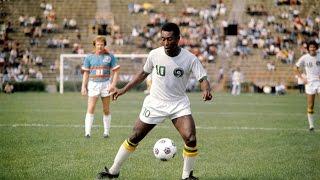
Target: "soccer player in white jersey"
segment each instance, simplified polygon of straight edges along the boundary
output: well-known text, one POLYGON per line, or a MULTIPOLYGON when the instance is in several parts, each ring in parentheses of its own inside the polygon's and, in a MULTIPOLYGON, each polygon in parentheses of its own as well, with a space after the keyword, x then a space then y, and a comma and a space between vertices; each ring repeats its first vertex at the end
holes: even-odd
POLYGON ((193 170, 196 157, 198 153, 197 146, 195 123, 191 114, 190 103, 186 93, 186 87, 189 77, 192 73, 200 83, 201 87, 203 100, 207 101, 212 99, 210 85, 208 81, 206 72, 197 57, 185 49, 178 46, 180 35, 179 27, 173 23, 165 23, 161 29, 161 36, 162 46, 151 51, 143 68, 123 89, 117 89, 113 95, 114 101, 133 87, 145 80, 148 75, 152 72, 152 83, 149 95, 145 99, 139 117, 136 121, 131 136, 121 145, 110 169, 107 168, 98 174, 98 179, 111 178, 118 178, 121 166, 127 159, 131 153, 135 150, 141 140, 158 124, 163 122, 167 118, 171 119, 173 124, 180 134, 183 139, 185 144, 183 150, 184 164, 182 174, 182 179, 199 179, 193 176, 193 170))
POLYGON ((101 36, 97 36, 93 42, 95 48, 94 53, 89 55, 85 57, 82 68, 83 72, 83 76, 81 92, 82 96, 88 96, 88 101, 87 110, 85 118, 85 137, 90 138, 91 134, 91 129, 94 119, 94 113, 96 104, 100 95, 102 100, 103 110, 103 118, 104 130, 103 137, 105 138, 109 137, 110 124, 111 120, 110 107, 109 109, 110 101, 110 97, 112 93, 115 89, 119 74, 119 69, 120 67, 117 63, 117 59, 105 49, 106 43, 106 39, 101 36))
POLYGON ((314 41, 310 41, 307 45, 307 47, 308 53, 302 56, 297 62, 295 68, 295 72, 298 77, 302 79, 306 85, 305 86, 305 90, 307 97, 307 116, 309 124, 309 130, 312 131, 314 130, 314 108, 315 96, 316 94, 320 94, 320 59, 317 55, 318 44, 314 41), (304 69, 306 73, 306 78, 302 76, 302 71, 300 71, 299 67, 304 67, 304 69))

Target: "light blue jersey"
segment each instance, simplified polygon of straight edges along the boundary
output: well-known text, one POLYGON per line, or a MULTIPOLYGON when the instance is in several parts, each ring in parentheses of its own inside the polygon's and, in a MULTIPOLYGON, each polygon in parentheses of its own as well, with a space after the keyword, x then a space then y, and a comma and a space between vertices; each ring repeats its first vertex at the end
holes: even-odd
POLYGON ((118 69, 121 66, 118 63, 117 59, 111 54, 98 54, 100 55, 94 54, 90 54, 84 58, 82 69, 85 71, 89 71, 89 79, 90 81, 99 82, 104 82, 110 80, 111 71, 118 69))

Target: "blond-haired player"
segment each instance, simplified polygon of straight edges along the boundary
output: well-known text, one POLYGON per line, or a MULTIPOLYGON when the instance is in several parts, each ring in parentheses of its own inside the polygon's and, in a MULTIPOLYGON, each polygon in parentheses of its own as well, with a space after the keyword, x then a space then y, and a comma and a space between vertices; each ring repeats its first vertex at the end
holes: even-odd
POLYGON ((81 94, 88 97, 88 101, 87 110, 85 118, 85 137, 89 138, 91 135, 91 130, 94 119, 94 113, 96 104, 100 95, 102 101, 103 107, 103 120, 104 130, 103 137, 107 138, 109 136, 110 124, 111 120, 110 105, 110 97, 112 93, 115 89, 119 74, 119 69, 120 67, 117 63, 117 59, 111 54, 106 50, 106 39, 101 36, 97 36, 93 42, 94 52, 85 57, 82 68, 83 72, 83 78, 82 83, 81 94))

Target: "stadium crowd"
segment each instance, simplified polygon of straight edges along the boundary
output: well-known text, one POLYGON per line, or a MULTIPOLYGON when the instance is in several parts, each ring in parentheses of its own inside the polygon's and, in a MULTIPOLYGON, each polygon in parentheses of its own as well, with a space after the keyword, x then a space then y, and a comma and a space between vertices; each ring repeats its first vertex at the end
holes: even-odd
MULTIPOLYGON (((157 8, 151 3, 145 3, 141 4, 133 3, 128 3, 128 13, 140 13, 149 17, 149 21, 145 24, 138 24, 132 27, 131 34, 125 35, 117 24, 113 24, 109 26, 111 43, 116 52, 122 53, 121 47, 127 45, 132 45, 137 49, 152 49, 159 46, 160 32, 161 25, 169 21, 176 23, 181 27, 181 36, 180 45, 197 55, 205 67, 216 61, 218 56, 227 57, 220 59, 225 59, 231 56, 239 56, 243 59, 247 59, 252 54, 260 53, 262 60, 266 62, 266 69, 270 72, 277 71, 277 67, 278 61, 284 64, 293 64, 300 55, 306 53, 306 41, 313 39, 320 43, 320 15, 316 12, 312 12, 306 15, 300 12, 303 2, 298 0, 276 0, 274 9, 268 9, 261 3, 256 3, 248 4, 246 8, 246 12, 249 18, 248 22, 241 23, 227 20, 228 8, 223 0, 213 0, 208 8, 195 8, 186 4, 184 9, 180 11, 178 16, 169 19, 167 14, 163 12, 157 12, 157 8), (238 30, 235 47, 231 42, 229 38, 226 34, 226 28, 232 24, 237 24, 238 30)), ((36 73, 42 71, 42 67, 49 61, 51 71, 54 72, 58 65, 52 60, 43 59, 40 55, 34 54, 30 49, 33 47, 42 47, 63 49, 67 49, 71 52, 80 54, 87 53, 82 44, 80 31, 77 21, 74 17, 59 17, 51 2, 42 1, 39 7, 43 13, 42 15, 29 13, 32 15, 21 14, 18 19, 19 27, 15 26, 11 19, 1 23, 1 35, 0 42, 2 46, 0 57, 0 71, 1 83, 8 80, 16 80, 21 81, 29 79, 37 78, 36 73), (24 36, 29 39, 29 44, 23 44, 16 39, 8 39, 8 34, 18 31, 23 32, 24 36), (73 40, 63 32, 75 31, 77 39, 73 40)), ((174 5, 176 1, 161 1, 165 6, 170 5, 174 5)), ((93 29, 97 34, 99 29, 95 29, 94 25, 93 29)))

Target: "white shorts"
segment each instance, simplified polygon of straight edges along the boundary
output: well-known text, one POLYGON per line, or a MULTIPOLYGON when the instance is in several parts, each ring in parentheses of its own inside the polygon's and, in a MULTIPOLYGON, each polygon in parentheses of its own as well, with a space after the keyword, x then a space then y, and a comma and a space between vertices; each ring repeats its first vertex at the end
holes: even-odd
POLYGON ((154 98, 149 95, 145 98, 139 117, 142 122, 149 124, 158 124, 163 122, 167 118, 171 119, 171 120, 182 116, 189 115, 191 114, 190 103, 188 97, 183 98, 180 100, 171 102, 163 101, 154 98))
POLYGON ((309 82, 309 83, 305 85, 305 90, 306 94, 312 95, 317 93, 320 94, 320 81, 316 81, 312 82, 309 82))
POLYGON ((91 97, 98 96, 100 95, 102 97, 106 97, 112 95, 109 92, 110 81, 100 82, 89 81, 88 84, 88 96, 91 97))

